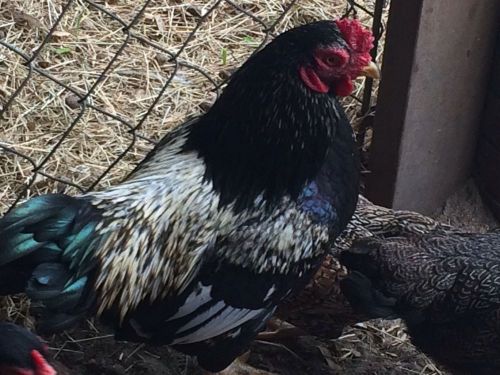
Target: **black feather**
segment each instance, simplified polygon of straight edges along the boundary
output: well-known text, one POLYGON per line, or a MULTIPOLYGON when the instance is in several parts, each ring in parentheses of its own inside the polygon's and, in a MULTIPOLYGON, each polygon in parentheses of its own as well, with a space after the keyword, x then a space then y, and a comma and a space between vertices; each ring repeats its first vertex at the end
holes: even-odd
POLYGON ((387 318, 385 319, 397 318, 397 315, 394 310, 395 303, 397 302, 396 298, 386 296, 374 287, 370 279, 361 273, 356 271, 353 271, 344 279, 340 281, 341 290, 354 309, 367 314, 371 318, 387 318))
MULTIPOLYGON (((312 181, 319 173, 329 152, 341 153, 343 162, 349 163, 342 170, 348 174, 357 190, 357 162, 353 152, 351 127, 333 94, 319 94, 307 89, 298 78, 299 65, 311 63, 313 56, 312 51, 319 45, 341 45, 345 44, 334 22, 322 21, 294 29, 281 35, 260 52, 252 57, 235 73, 221 96, 205 116, 192 124, 185 149, 197 151, 207 165, 206 176, 221 195, 221 206, 235 202, 235 209, 240 210, 250 207, 261 193, 270 205, 287 194, 296 199, 306 184, 312 181)), ((335 175, 342 167, 338 164, 338 170, 331 172, 335 175)))

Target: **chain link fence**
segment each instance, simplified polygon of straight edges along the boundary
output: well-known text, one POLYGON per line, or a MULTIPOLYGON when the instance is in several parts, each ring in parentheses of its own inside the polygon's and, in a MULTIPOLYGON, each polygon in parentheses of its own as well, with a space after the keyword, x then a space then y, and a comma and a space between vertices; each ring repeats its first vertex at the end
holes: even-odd
MULTIPOLYGON (((245 1, 221 0, 199 3, 186 1, 52 0, 40 2, 0 0, 0 212, 8 210, 27 197, 46 192, 84 192, 117 182, 139 161, 170 126, 207 109, 215 99, 233 70, 278 33, 296 24, 327 17, 353 16, 372 26, 376 39, 373 57, 380 60, 380 41, 383 34, 384 17, 388 8, 387 0, 337 1, 336 5, 315 0, 265 1, 245 1)), ((352 118, 360 120, 357 129, 361 146, 373 111, 373 82, 367 79, 344 104, 352 118)))

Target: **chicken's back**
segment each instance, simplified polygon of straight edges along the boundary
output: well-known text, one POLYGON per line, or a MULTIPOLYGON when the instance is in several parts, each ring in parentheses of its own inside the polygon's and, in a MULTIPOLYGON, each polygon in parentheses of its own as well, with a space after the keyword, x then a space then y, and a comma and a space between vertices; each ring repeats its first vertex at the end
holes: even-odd
POLYGON ((352 272, 341 284, 342 290, 352 305, 372 318, 403 318, 407 324, 414 343, 421 349, 439 361, 459 371, 490 374, 500 372, 500 233, 481 234, 441 234, 383 239, 372 238, 359 241, 350 249, 341 253, 341 262, 352 272))

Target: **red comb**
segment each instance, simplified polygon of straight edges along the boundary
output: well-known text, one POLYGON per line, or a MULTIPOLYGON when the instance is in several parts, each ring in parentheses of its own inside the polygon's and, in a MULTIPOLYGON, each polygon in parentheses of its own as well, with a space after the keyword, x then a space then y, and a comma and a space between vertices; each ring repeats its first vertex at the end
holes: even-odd
POLYGON ((374 38, 372 33, 369 29, 365 27, 356 19, 351 19, 346 18, 335 21, 337 26, 342 34, 345 40, 353 50, 359 53, 366 53, 370 51, 373 47, 374 38))

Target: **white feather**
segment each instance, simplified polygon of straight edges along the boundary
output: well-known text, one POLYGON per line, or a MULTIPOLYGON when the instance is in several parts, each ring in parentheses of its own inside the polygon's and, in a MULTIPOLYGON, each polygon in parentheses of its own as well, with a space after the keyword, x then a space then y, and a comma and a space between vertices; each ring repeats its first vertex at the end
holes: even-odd
POLYGON ((262 313, 265 309, 250 310, 252 309, 236 308, 228 305, 223 301, 213 302, 210 295, 212 288, 211 286, 203 286, 200 282, 198 285, 188 297, 185 302, 174 315, 166 321, 170 321, 181 318, 193 313, 202 306, 211 303, 211 307, 197 315, 183 326, 179 327, 176 333, 177 338, 173 342, 173 344, 186 344, 203 341, 208 339, 213 338, 230 331, 242 325, 262 313), (194 332, 187 332, 201 324, 194 332))
POLYGON ((265 309, 260 309, 254 310, 234 308, 230 306, 226 306, 220 309, 221 304, 224 306, 223 302, 218 302, 215 306, 200 316, 196 318, 196 324, 193 321, 180 328, 177 334, 179 337, 173 341, 173 344, 186 344, 204 341, 213 338, 230 331, 259 316, 265 309), (206 323, 200 327, 195 331, 183 336, 181 334, 203 321, 206 323))
POLYGON ((185 302, 179 309, 176 314, 169 318, 167 321, 173 320, 190 314, 203 305, 211 300, 211 296, 210 295, 212 287, 210 286, 204 286, 199 282, 198 285, 194 290, 187 298, 185 302))

